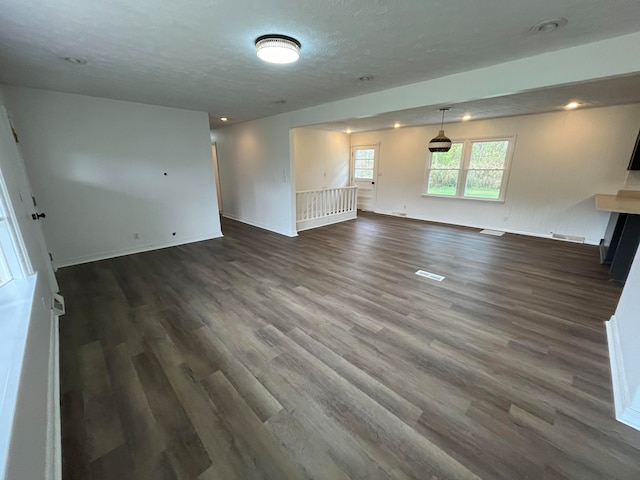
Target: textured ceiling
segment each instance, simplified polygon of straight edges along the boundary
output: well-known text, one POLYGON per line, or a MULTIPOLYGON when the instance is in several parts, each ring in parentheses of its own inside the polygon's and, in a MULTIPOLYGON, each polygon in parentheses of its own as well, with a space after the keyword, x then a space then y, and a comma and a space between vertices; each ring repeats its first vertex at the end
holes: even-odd
POLYGON ((252 119, 537 54, 634 32, 640 29, 640 2, 636 0, 406 0, 394 2, 375 0, 185 0, 169 1, 147 0, 2 0, 0 11, 0 83, 18 85, 207 111, 215 117, 226 116, 235 121, 252 119), (252 40, 266 32, 292 35, 302 42, 302 59, 297 64, 275 66, 262 63, 256 58, 252 40), (565 28, 545 35, 529 33, 529 28, 542 19, 565 16, 570 22, 565 28), (87 65, 73 65, 59 59, 66 56, 87 58, 87 65), (375 79, 364 83, 357 78, 370 73, 375 79))
MULTIPOLYGON (((465 114, 470 114, 474 120, 557 111, 563 110, 565 105, 573 100, 581 104, 580 108, 588 108, 635 103, 640 103, 640 75, 631 75, 540 90, 505 96, 479 100, 446 106, 452 109, 445 114, 445 123, 459 122, 465 114)), ((436 105, 386 113, 370 117, 347 119, 343 121, 314 125, 312 128, 331 131, 346 131, 359 132, 392 128, 397 121, 402 127, 409 126, 440 124, 441 114, 438 109, 446 105, 436 105)))

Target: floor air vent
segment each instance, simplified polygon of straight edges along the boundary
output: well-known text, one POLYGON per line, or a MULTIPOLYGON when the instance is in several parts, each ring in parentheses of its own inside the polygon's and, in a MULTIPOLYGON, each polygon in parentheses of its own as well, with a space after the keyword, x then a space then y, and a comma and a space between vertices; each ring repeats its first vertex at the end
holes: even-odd
POLYGON ((552 238, 565 241, 577 243, 584 243, 585 241, 585 237, 574 236, 555 233, 552 232, 552 238))
POLYGON ((445 279, 445 277, 440 275, 439 275, 429 272, 421 270, 419 270, 415 272, 415 274, 423 277, 438 281, 441 281, 445 279))
POLYGON ((485 229, 478 232, 481 234, 483 234, 495 236, 500 236, 504 235, 505 232, 496 230, 485 229))

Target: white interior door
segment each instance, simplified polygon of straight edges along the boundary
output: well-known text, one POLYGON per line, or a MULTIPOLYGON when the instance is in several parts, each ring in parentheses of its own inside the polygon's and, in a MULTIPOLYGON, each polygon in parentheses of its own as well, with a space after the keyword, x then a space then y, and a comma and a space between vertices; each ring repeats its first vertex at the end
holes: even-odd
POLYGON ((358 187, 357 194, 357 208, 366 211, 374 211, 375 207, 378 157, 378 146, 354 146, 351 150, 351 174, 352 184, 358 187))
POLYGON ((45 217, 42 212, 37 211, 21 154, 15 140, 7 113, 4 107, 0 104, 0 169, 12 210, 19 232, 16 247, 22 251, 21 256, 26 257, 26 266, 30 273, 38 272, 47 276, 52 292, 58 292, 59 288, 57 283, 40 223, 45 217))

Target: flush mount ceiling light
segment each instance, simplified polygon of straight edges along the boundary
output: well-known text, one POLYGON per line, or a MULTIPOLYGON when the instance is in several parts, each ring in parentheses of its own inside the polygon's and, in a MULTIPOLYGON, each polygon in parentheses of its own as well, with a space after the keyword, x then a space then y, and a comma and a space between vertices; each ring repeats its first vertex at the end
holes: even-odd
POLYGON ((448 152, 450 149, 452 144, 451 140, 447 137, 445 135, 443 127, 444 117, 445 112, 450 110, 450 107, 445 107, 438 110, 442 112, 441 128, 437 136, 430 141, 428 147, 429 151, 434 152, 448 152))
POLYGON ((467 121, 471 119, 473 117, 469 114, 465 114, 462 118, 463 121, 467 121))
POLYGON ((570 110, 574 109, 580 106, 581 104, 575 101, 571 101, 571 102, 565 105, 564 108, 570 110))
POLYGON ((295 62, 299 59, 301 45, 299 41, 291 37, 275 34, 259 36, 255 41, 256 52, 258 57, 265 62, 279 64, 287 64, 295 62))
POLYGON ((398 128, 402 125, 398 122, 397 122, 396 123, 395 122, 393 126, 394 128, 398 128))
POLYGON ((225 122, 229 121, 228 120, 228 118, 226 117, 220 117, 220 121, 225 122))
POLYGON ((530 28, 530 33, 549 33, 554 31, 566 25, 569 21, 565 18, 558 18, 554 19, 548 19, 540 22, 530 28))

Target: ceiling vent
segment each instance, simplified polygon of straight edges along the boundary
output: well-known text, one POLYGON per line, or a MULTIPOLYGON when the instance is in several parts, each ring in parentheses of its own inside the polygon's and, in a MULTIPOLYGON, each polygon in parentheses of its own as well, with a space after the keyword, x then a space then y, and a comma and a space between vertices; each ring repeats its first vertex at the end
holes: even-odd
POLYGON ((569 21, 565 18, 558 18, 556 19, 550 19, 542 21, 531 27, 530 30, 531 33, 549 33, 554 31, 566 25, 569 21))

